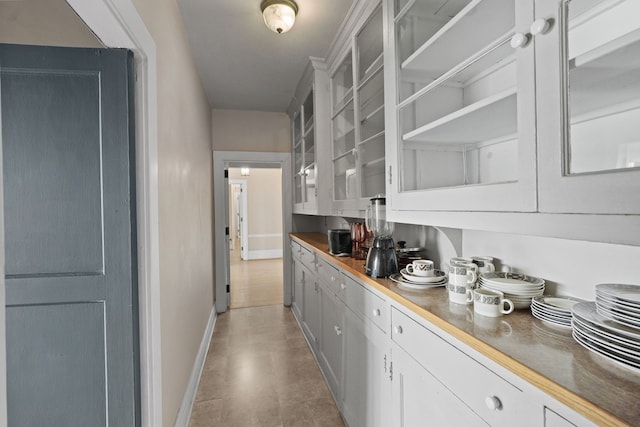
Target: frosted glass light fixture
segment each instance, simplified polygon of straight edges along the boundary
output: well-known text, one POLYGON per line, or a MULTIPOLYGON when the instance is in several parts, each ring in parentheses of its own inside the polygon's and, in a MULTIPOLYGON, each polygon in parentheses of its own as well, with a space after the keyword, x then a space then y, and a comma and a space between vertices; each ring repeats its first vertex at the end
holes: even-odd
POLYGON ((287 32, 293 27, 298 8, 295 2, 291 0, 264 0, 261 4, 261 9, 266 26, 273 31, 279 34, 287 32))
POLYGON ((250 169, 248 167, 244 167, 240 169, 241 175, 242 176, 249 176, 250 174, 250 169))

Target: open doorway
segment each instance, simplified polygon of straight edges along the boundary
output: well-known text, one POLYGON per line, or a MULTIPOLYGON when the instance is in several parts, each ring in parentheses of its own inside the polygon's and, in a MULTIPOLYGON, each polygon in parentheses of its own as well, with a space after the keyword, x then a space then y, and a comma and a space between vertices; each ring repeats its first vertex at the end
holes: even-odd
POLYGON ((282 173, 280 165, 266 164, 267 165, 254 164, 253 167, 228 168, 229 186, 228 190, 229 224, 230 296, 230 309, 239 308, 283 304, 282 219, 282 173))
POLYGON ((214 179, 214 188, 216 275, 216 309, 219 314, 230 308, 277 304, 291 305, 291 276, 284 273, 291 270, 289 235, 291 228, 291 170, 290 153, 214 151, 214 175, 224 172, 225 180, 214 179), (246 181, 246 192, 241 198, 237 198, 238 181, 246 181), (242 201, 246 196, 246 212, 242 214, 242 201), (248 173, 242 176, 241 168, 248 168, 248 173), (235 200, 238 200, 238 207, 234 207, 235 200))

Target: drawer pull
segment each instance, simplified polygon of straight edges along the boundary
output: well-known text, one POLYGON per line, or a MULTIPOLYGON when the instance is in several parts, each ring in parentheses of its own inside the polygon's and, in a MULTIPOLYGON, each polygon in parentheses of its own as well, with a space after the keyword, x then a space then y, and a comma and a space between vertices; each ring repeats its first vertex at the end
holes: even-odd
POLYGON ((374 309, 373 311, 373 315, 374 317, 378 317, 382 314, 381 313, 380 309, 374 309))
POLYGON ((341 333, 341 328, 337 325, 335 325, 334 328, 335 332, 337 336, 340 336, 342 332, 341 333))
POLYGON ((402 326, 398 325, 393 328, 393 332, 397 335, 401 334, 403 333, 403 329, 402 326))
POLYGON ((485 398, 485 403, 488 409, 492 410, 493 411, 501 409, 502 405, 500 400, 498 397, 494 396, 488 396, 486 397, 485 398))
POLYGON ((331 280, 333 283, 336 279, 336 277, 335 276, 331 276, 331 280))
POLYGON ((346 287, 345 283, 341 283, 340 286, 342 290, 346 289, 346 287))

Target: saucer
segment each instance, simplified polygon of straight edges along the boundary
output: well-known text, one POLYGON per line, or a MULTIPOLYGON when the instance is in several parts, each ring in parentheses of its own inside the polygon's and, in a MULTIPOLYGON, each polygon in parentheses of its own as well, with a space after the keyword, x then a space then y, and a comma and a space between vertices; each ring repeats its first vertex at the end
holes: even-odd
POLYGON ((389 279, 397 283, 399 287, 415 290, 424 290, 443 286, 447 284, 447 280, 446 277, 441 277, 439 281, 436 282, 420 284, 412 282, 406 279, 399 274, 396 273, 389 276, 389 279))
POLYGON ((409 273, 405 268, 400 271, 401 274, 407 281, 418 284, 428 284, 440 282, 446 278, 446 273, 440 270, 434 270, 434 276, 417 276, 409 273))

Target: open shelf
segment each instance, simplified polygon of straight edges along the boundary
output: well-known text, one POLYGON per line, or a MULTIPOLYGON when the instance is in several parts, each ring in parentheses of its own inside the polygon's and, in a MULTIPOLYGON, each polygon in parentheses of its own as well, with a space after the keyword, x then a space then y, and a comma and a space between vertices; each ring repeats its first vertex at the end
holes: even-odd
POLYGON ((511 0, 473 0, 404 61, 401 65, 401 70, 425 70, 434 69, 434 72, 445 72, 483 48, 491 41, 496 39, 510 30, 514 27, 515 13, 515 2, 511 0), (479 37, 469 36, 475 34, 479 37), (437 64, 436 70, 433 65, 437 64))
POLYGON ((477 143, 517 132, 517 96, 516 89, 512 88, 476 102, 403 135, 403 141, 416 142, 428 142, 444 144, 449 143, 459 144, 464 143, 477 143))

